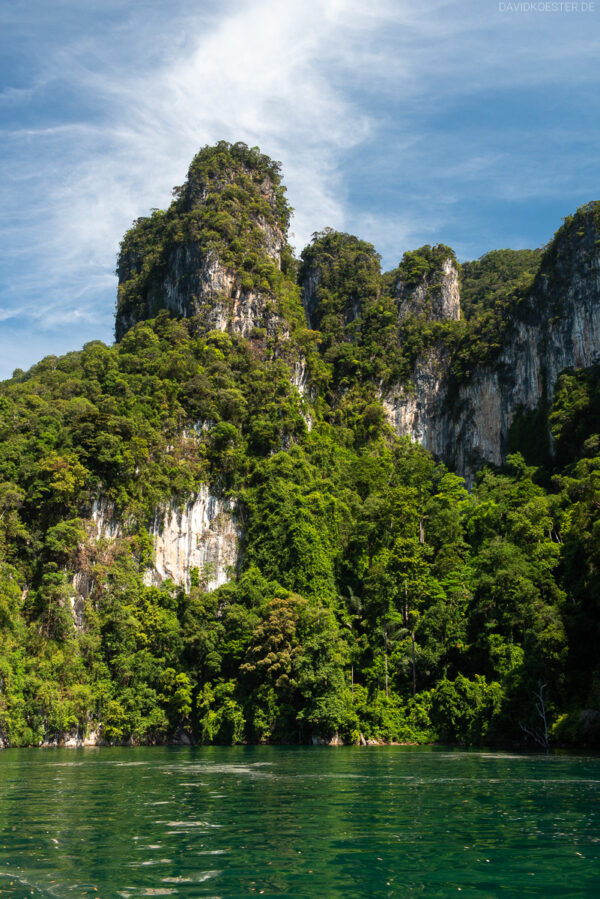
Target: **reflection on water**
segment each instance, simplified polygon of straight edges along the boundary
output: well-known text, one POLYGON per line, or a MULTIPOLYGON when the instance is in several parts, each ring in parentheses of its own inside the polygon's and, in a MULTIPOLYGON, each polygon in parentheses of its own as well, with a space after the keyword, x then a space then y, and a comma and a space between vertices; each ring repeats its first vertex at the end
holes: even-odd
POLYGON ((549 757, 394 747, 342 748, 262 747, 202 748, 170 747, 101 749, 19 750, 0 753, 0 896, 96 897, 181 896, 235 897, 248 895, 317 897, 450 896, 600 896, 600 759, 557 755, 549 757))

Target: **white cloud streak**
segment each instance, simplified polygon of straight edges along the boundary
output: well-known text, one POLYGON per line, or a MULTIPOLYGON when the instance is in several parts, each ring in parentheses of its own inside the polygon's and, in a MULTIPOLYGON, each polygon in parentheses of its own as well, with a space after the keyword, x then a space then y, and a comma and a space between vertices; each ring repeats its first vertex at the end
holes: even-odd
MULTIPOLYGON (((173 6, 154 0, 138 8, 117 0, 107 4, 88 3, 90 27, 61 28, 80 7, 72 0, 57 2, 53 43, 45 45, 28 84, 8 85, 0 95, 0 110, 7 123, 2 128, 4 176, 0 185, 0 238, 5 258, 0 322, 33 322, 55 339, 58 325, 68 346, 97 335, 110 340, 115 286, 113 271, 120 238, 134 218, 169 203, 171 186, 182 181, 193 155, 202 145, 221 139, 242 140, 281 160, 290 200, 295 207, 294 242, 301 249, 313 231, 328 225, 357 231, 388 256, 439 229, 455 196, 451 179, 470 182, 499 171, 505 155, 467 146, 448 164, 446 181, 439 189, 437 201, 382 213, 364 200, 354 206, 344 162, 354 149, 376 147, 391 167, 416 166, 425 158, 439 168, 445 149, 444 138, 429 146, 426 132, 414 133, 414 115, 426 104, 439 111, 449 100, 501 84, 517 86, 524 73, 539 84, 560 79, 573 70, 573 60, 591 58, 592 42, 582 29, 564 33, 560 48, 544 39, 557 24, 497 15, 497 4, 432 0, 423 5, 400 0, 248 0, 219 7, 182 1, 173 6), (108 31, 94 25, 103 8, 115 16, 108 31)), ((6 24, 19 22, 24 36, 29 5, 15 3, 6 24)), ((529 178, 530 189, 543 191, 548 183, 529 178)), ((428 189, 422 178, 413 188, 426 197, 428 189)), ((513 172, 512 190, 528 179, 513 172)), ((500 177, 499 194, 510 189, 500 177)))
MULTIPOLYGON (((53 323, 60 307, 75 300, 84 308, 97 288, 110 281, 119 239, 133 218, 154 206, 168 205, 171 186, 182 181, 191 159, 200 146, 222 138, 257 143, 271 155, 284 160, 291 198, 300 198, 294 231, 302 244, 312 229, 312 221, 343 224, 342 191, 336 167, 338 153, 367 137, 369 118, 328 84, 329 47, 341 72, 350 62, 370 17, 350 3, 328 0, 301 4, 259 0, 229 9, 221 19, 185 16, 176 22, 166 20, 161 65, 131 71, 126 47, 133 28, 125 28, 109 46, 88 37, 59 48, 45 63, 40 85, 58 92, 73 85, 95 115, 84 109, 75 120, 12 129, 3 135, 12 151, 2 192, 5 212, 2 237, 8 257, 33 260, 5 288, 5 318, 27 314, 43 322, 53 323), (56 301, 42 304, 26 298, 41 291, 56 301), (25 183, 29 210, 21 208, 25 183)), ((9 89, 3 94, 7 103, 28 100, 35 89, 9 89)), ((141 38, 156 41, 156 32, 141 38)))

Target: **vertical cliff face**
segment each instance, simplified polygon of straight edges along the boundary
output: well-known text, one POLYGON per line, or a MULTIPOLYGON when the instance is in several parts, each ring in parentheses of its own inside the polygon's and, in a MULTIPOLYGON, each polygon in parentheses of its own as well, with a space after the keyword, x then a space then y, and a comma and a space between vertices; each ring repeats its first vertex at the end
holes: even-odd
MULTIPOLYGON (((252 338, 251 355, 285 360, 290 366, 290 379, 304 395, 309 391, 306 361, 296 344, 288 339, 295 323, 304 323, 299 289, 295 282, 295 262, 286 238, 290 214, 278 165, 255 148, 224 142, 202 149, 191 163, 185 183, 174 190, 174 199, 169 209, 138 219, 122 241, 117 270, 119 281, 116 323, 117 341, 139 322, 153 318, 163 309, 178 317, 193 319, 192 332, 227 331, 241 338, 252 338)), ((146 574, 146 583, 158 584, 167 578, 189 589, 195 568, 204 587, 212 590, 227 581, 237 565, 239 536, 233 505, 203 489, 182 507, 173 502, 158 510, 150 526, 155 564, 146 574)), ((116 520, 109 504, 99 500, 92 511, 93 537, 116 540, 128 529, 116 520)), ((87 587, 82 576, 73 587, 81 593, 87 587)))
POLYGON ((383 406, 389 422, 400 436, 408 436, 414 441, 422 445, 439 458, 447 459, 452 443, 453 424, 448 418, 449 369, 450 357, 447 351, 442 348, 433 347, 420 357, 414 369, 410 382, 393 386, 382 398, 383 406))
POLYGON ((151 217, 139 219, 123 240, 117 268, 119 287, 116 327, 117 340, 138 321, 153 317, 161 309, 168 309, 178 316, 195 317, 203 328, 230 331, 247 337, 255 328, 265 328, 269 334, 286 336, 287 327, 279 299, 285 279, 285 261, 290 255, 286 235, 290 212, 281 181, 278 164, 242 144, 222 143, 203 149, 192 162, 186 183, 175 191, 176 198, 167 212, 155 211, 151 217))
POLYGON ((533 411, 542 403, 550 403, 559 373, 567 368, 587 368, 600 360, 600 223, 597 214, 591 208, 578 214, 574 223, 569 221, 550 246, 529 296, 517 310, 505 344, 495 364, 477 368, 470 383, 462 386, 459 395, 465 407, 457 439, 460 443, 465 467, 471 455, 476 463, 477 456, 499 463, 505 459, 508 436, 516 415, 533 411))
MULTIPOLYGON (((600 361, 600 217, 597 204, 590 204, 564 225, 546 251, 538 274, 526 297, 513 309, 501 348, 492 361, 474 366, 467 378, 460 379, 452 372, 450 352, 442 346, 429 349, 415 364, 410 386, 396 385, 383 398, 388 418, 398 432, 421 443, 471 481, 478 468, 487 461, 501 465, 506 456, 511 429, 517 416, 525 415, 550 402, 558 375, 566 368, 584 368, 600 361)), ((418 307, 428 287, 425 282, 411 293, 418 307)), ((451 274, 444 296, 456 296, 451 274)))
MULTIPOLYGON (((447 421, 451 354, 445 346, 439 343, 427 348, 417 359, 409 380, 393 386, 383 397, 384 409, 389 421, 401 436, 409 436, 440 458, 447 458, 450 449, 452 424, 447 421)), ((421 329, 431 322, 459 321, 461 317, 461 307, 458 265, 452 251, 444 245, 434 247, 426 246, 405 255, 394 277, 400 334, 399 340, 402 345, 402 325, 411 317, 421 329)))
MULTIPOLYGON (((544 254, 536 280, 506 306, 507 321, 491 341, 494 351, 457 370, 457 351, 469 357, 469 332, 474 307, 490 299, 472 287, 462 309, 460 268, 452 250, 441 243, 406 253, 396 271, 382 277, 379 257, 371 245, 353 236, 326 229, 302 252, 296 285, 291 282, 294 267, 286 237, 290 211, 286 202, 278 165, 245 145, 221 143, 200 151, 169 210, 139 220, 123 240, 118 266, 119 294, 116 330, 119 338, 134 324, 166 309, 181 317, 193 317, 200 330, 227 330, 242 337, 271 336, 273 352, 290 363, 290 379, 307 399, 312 398, 307 365, 301 352, 288 352, 291 323, 303 304, 305 324, 321 332, 320 349, 331 370, 332 396, 342 396, 354 380, 378 385, 385 412, 397 433, 417 441, 471 482, 482 463, 502 464, 510 448, 514 422, 550 402, 557 377, 564 368, 592 366, 600 357, 600 217, 597 203, 583 208, 561 229, 544 254)), ((172 506, 159 512, 151 528, 157 564, 148 577, 155 584, 166 578, 189 587, 192 568, 216 572, 208 581, 211 588, 222 583, 237 559, 238 534, 230 506, 201 493, 182 510, 172 506)), ((93 514, 98 537, 115 538, 120 533, 109 508, 98 504, 93 514)))
MULTIPOLYGON (((148 528, 152 547, 152 563, 144 575, 145 584, 158 586, 167 579, 189 591, 196 570, 198 581, 206 590, 213 590, 230 580, 235 574, 239 563, 241 534, 234 501, 216 496, 206 484, 183 505, 171 502, 157 510, 148 528)), ((127 533, 128 523, 119 519, 112 504, 103 496, 94 499, 88 523, 89 542, 81 548, 80 567, 74 572, 70 601, 72 616, 77 629, 83 631, 85 605, 95 588, 93 568, 95 564, 109 565, 115 552, 127 533)))
POLYGON ((192 570, 197 569, 199 579, 209 591, 228 581, 234 575, 239 559, 240 530, 234 515, 234 508, 232 502, 215 497, 206 486, 181 509, 173 503, 158 512, 150 528, 154 550, 154 566, 147 572, 146 583, 158 585, 167 578, 189 590, 192 579, 192 570))
POLYGON ((99 496, 94 499, 92 506, 90 519, 91 525, 91 531, 96 539, 115 539, 122 535, 122 527, 116 515, 114 504, 109 501, 105 496, 99 496))
POLYGON ((429 264, 415 284, 415 268, 409 270, 404 259, 399 269, 399 277, 396 288, 399 315, 402 320, 408 315, 422 315, 430 321, 460 320, 461 310, 458 266, 452 252, 446 247, 441 245, 434 248, 424 248, 406 256, 414 256, 427 249, 429 264))

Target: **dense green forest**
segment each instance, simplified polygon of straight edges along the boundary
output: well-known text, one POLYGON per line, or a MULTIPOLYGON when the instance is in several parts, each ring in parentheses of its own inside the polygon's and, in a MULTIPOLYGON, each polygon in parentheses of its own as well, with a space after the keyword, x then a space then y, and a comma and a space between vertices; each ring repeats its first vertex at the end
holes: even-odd
POLYGON ((258 225, 288 226, 289 212, 277 165, 241 145, 220 144, 199 154, 171 209, 138 221, 123 242, 121 259, 140 253, 119 294, 121 308, 144 309, 151 317, 128 328, 113 347, 94 341, 78 352, 45 360, 0 385, 0 742, 16 747, 93 731, 106 741, 159 742, 187 735, 199 742, 366 740, 536 745, 534 732, 543 740, 540 689, 552 743, 595 742, 600 735, 600 368, 563 372, 547 415, 554 451, 546 465, 533 465, 525 443, 508 456, 504 469, 482 469, 472 489, 422 447, 398 436, 387 421, 381 399, 382 385, 408 379, 418 355, 437 340, 452 349, 457 381, 482 359, 492 359, 506 323, 546 258, 541 251, 499 251, 461 267, 465 317, 457 322, 426 322, 421 316, 398 323, 393 287, 400 276, 408 286, 434 271, 447 249, 421 248, 386 275, 371 244, 330 230, 317 234, 297 261, 284 245, 281 269, 265 258, 258 225), (229 582, 208 593, 210 572, 194 568, 189 591, 169 581, 150 587, 144 577, 154 553, 147 526, 162 502, 182 503, 203 485, 235 502, 242 531, 241 560, 229 582), (286 322, 286 340, 257 327, 248 335, 206 328, 201 313, 184 318, 148 306, 149 289, 168 264, 169 247, 196 237, 204 254, 217 252, 245 290, 260 290, 286 322), (93 538, 89 528, 90 508, 98 496, 112 502, 123 528, 117 539, 93 538), (91 586, 80 625, 72 615, 73 575, 84 570, 91 586), (198 214, 185 213, 181 198, 208 181, 220 184, 198 214), (312 311, 305 320, 300 297, 315 270, 319 272, 312 311), (293 384, 294 369, 302 361, 310 389, 300 392, 293 384), (265 201, 265 178, 274 186, 270 202, 265 201))

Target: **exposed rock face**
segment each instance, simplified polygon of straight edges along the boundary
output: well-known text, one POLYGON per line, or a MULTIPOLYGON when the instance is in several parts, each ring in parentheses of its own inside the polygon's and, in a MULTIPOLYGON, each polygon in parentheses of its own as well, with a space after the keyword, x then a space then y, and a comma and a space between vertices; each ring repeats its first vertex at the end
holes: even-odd
POLYGON ((106 742, 95 729, 83 734, 80 730, 75 730, 64 734, 56 734, 45 738, 39 745, 43 748, 80 748, 110 745, 106 742))
POLYGON ((96 538, 115 539, 121 535, 121 525, 116 518, 114 504, 109 501, 103 496, 99 496, 93 501, 90 519, 92 526, 92 530, 96 538))
POLYGON ((281 270, 281 253, 286 246, 287 209, 275 164, 241 145, 223 144, 200 152, 191 165, 187 181, 168 211, 138 220, 123 241, 118 263, 119 297, 115 328, 118 341, 137 322, 154 317, 163 308, 183 317, 196 317, 205 330, 227 330, 247 338, 255 328, 265 328, 270 336, 287 337, 287 326, 277 309, 276 295, 269 282, 269 267, 281 270))
POLYGON ((78 570, 73 577, 72 584, 74 592, 70 597, 71 612, 76 630, 81 633, 84 629, 85 621, 85 603, 89 596, 93 588, 93 581, 90 575, 82 570, 78 570))
MULTIPOLYGON (((153 541, 154 565, 146 572, 145 581, 148 585, 160 585, 166 578, 187 589, 191 587, 192 569, 197 569, 200 583, 209 591, 225 583, 235 574, 239 561, 240 528, 235 516, 235 504, 231 501, 217 497, 205 486, 181 508, 173 502, 164 509, 158 510, 149 530, 153 541)), ((102 545, 110 552, 111 544, 123 537, 125 529, 116 517, 113 505, 102 496, 94 501, 89 522, 89 532, 93 543, 102 545)), ((71 611, 76 629, 81 632, 85 626, 85 606, 95 587, 89 563, 74 573, 70 601, 71 611)))
POLYGON ((203 488, 194 499, 190 501, 181 509, 172 504, 164 511, 158 513, 150 529, 154 544, 155 562, 146 579, 148 583, 159 584, 167 578, 189 590, 191 583, 191 570, 196 568, 207 589, 214 589, 229 580, 238 565, 240 530, 234 516, 233 504, 229 501, 220 499, 211 494, 208 488, 203 488))
POLYGON ((422 314, 429 320, 445 320, 452 319, 457 320, 461 318, 459 275, 458 270, 452 258, 445 258, 442 263, 440 269, 430 275, 425 276, 419 285, 413 288, 406 286, 401 279, 397 286, 397 295, 399 315, 401 319, 408 314, 422 314))
MULTIPOLYGON (((437 348, 418 362, 413 375, 414 390, 399 385, 382 398, 389 419, 400 435, 408 435, 452 466, 471 483, 478 468, 487 461, 500 465, 505 460, 508 435, 516 414, 535 410, 541 402, 550 402, 558 375, 565 369, 586 367, 600 362, 600 231, 594 215, 589 213, 577 225, 577 233, 567 227, 556 237, 527 298, 516 311, 503 348, 495 362, 474 368, 469 381, 454 383, 449 370, 449 356, 437 348)), ((456 309, 453 286, 445 295, 456 309)))
MULTIPOLYGON (((380 259, 372 246, 353 236, 324 229, 302 253, 297 288, 282 275, 293 270, 286 237, 289 214, 277 164, 244 145, 221 142, 198 153, 170 209, 138 220, 123 241, 118 265, 119 293, 116 330, 118 340, 136 323, 166 309, 181 317, 193 317, 200 330, 225 330, 257 340, 281 357, 299 310, 287 304, 297 302, 299 286, 308 327, 322 330, 322 352, 346 340, 359 347, 367 332, 372 347, 374 322, 381 291, 380 259)), ((419 442, 470 480, 483 462, 502 463, 506 457, 508 436, 516 417, 550 401, 558 373, 569 367, 588 367, 600 358, 599 267, 600 214, 597 204, 588 204, 563 227, 547 251, 535 284, 523 301, 512 309, 510 326, 493 362, 473 365, 465 381, 453 377, 450 353, 442 344, 429 348, 415 364, 410 383, 393 385, 382 397, 387 416, 398 432, 419 442)), ((399 328, 410 315, 412 327, 432 323, 457 322, 462 318, 459 269, 451 248, 440 244, 406 253, 384 298, 395 297, 399 328)), ((98 537, 113 539, 121 534, 109 508, 98 505, 92 516, 98 537)), ((305 362, 297 357, 291 363, 293 383, 308 402, 312 398, 305 362)), ((164 570, 176 571, 185 583, 190 575, 165 547, 164 570)), ((179 542, 188 540, 186 526, 182 519, 179 542)), ((395 309, 387 323, 394 340, 395 309)), ((167 532, 180 527, 168 516, 167 532)), ((464 311, 474 308, 471 297, 464 311)), ((158 541, 162 532, 152 527, 158 541)))
MULTIPOLYGON (((215 252, 204 253, 198 245, 187 243, 171 250, 167 257, 162 276, 151 280, 145 298, 145 310, 123 308, 117 315, 116 334, 118 340, 139 320, 153 317, 161 309, 165 308, 182 317, 199 316, 206 330, 228 330, 246 338, 256 328, 265 328, 269 334, 284 336, 285 326, 264 294, 243 286, 236 272, 222 263, 215 252)), ((118 269, 120 284, 131 278, 131 263, 135 267, 143 261, 123 259, 118 269)), ((266 242, 269 253, 278 264, 283 238, 281 234, 266 242)))
POLYGON ((331 737, 322 737, 319 735, 312 735, 311 740, 313 746, 343 746, 344 744, 342 738, 336 733, 331 737))
POLYGON ((291 370, 291 383, 298 391, 302 397, 306 397, 310 395, 309 371, 304 357, 300 357, 290 366, 291 370))
MULTIPOLYGON (((38 746, 42 748, 83 748, 105 746, 131 746, 140 745, 131 736, 127 739, 119 740, 107 740, 102 733, 102 723, 96 723, 96 729, 76 729, 63 733, 48 734, 38 746)), ((193 737, 183 727, 179 727, 173 737, 168 740, 168 745, 184 745, 189 746, 194 745, 193 737)), ((0 734, 0 750, 9 746, 9 741, 0 734)), ((161 741, 162 746, 166 741, 161 741)))
POLYGON ((95 585, 92 570, 93 563, 101 560, 105 562, 109 560, 112 545, 123 535, 123 524, 118 520, 114 504, 103 495, 99 495, 94 499, 87 523, 88 545, 79 548, 83 551, 76 562, 80 567, 74 572, 71 583, 72 590, 68 598, 75 629, 81 633, 85 628, 85 613, 86 603, 93 591, 95 585), (87 551, 91 548, 91 553, 87 551))
POLYGON ((443 421, 448 413, 446 406, 447 400, 449 355, 443 350, 434 347, 425 357, 420 359, 411 385, 398 385, 383 398, 383 406, 389 421, 401 436, 410 436, 412 440, 421 444, 435 455, 441 457, 445 456, 447 435, 437 423, 443 421))

